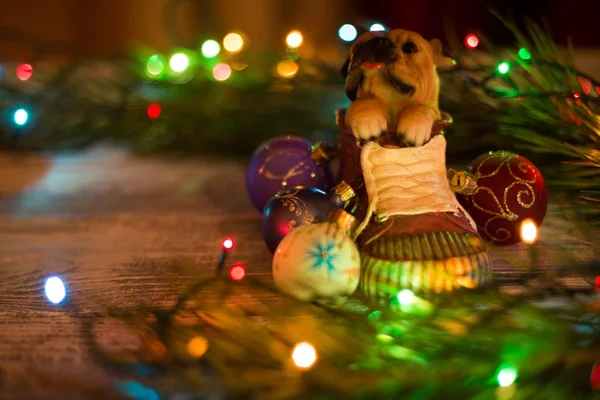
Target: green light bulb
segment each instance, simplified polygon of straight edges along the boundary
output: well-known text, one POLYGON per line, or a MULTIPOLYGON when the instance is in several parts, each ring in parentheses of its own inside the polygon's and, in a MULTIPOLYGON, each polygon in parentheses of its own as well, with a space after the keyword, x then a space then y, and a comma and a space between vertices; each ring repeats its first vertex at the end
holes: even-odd
POLYGON ((384 334, 377 334, 376 337, 377 340, 382 343, 387 344, 392 343, 394 340, 395 339, 391 336, 384 334))
POLYGON ((208 58, 212 58, 217 56, 220 52, 221 48, 218 42, 214 40, 208 40, 203 43, 201 47, 201 51, 204 57, 208 58))
POLYGON ((501 368, 497 374, 497 378, 498 384, 502 387, 506 387, 512 385, 516 381, 517 375, 517 371, 514 367, 510 366, 506 366, 501 368))
POLYGON ((159 55, 152 55, 147 61, 146 65, 146 69, 149 75, 154 76, 160 75, 164 72, 165 66, 165 60, 163 56, 159 55))
POLYGON ((525 48, 521 48, 518 52, 519 57, 524 60, 529 60, 531 57, 531 55, 529 51, 525 48))
POLYGON ((172 70, 177 73, 179 73, 183 72, 189 67, 190 61, 188 57, 188 56, 183 53, 177 53, 172 55, 169 61, 169 65, 172 70))
POLYGON ((414 302, 415 296, 413 292, 408 289, 404 289, 398 293, 397 298, 400 304, 403 305, 409 305, 414 302))
POLYGON ((499 64, 497 68, 499 73, 504 74, 506 74, 510 69, 510 64, 507 62, 503 62, 499 64))

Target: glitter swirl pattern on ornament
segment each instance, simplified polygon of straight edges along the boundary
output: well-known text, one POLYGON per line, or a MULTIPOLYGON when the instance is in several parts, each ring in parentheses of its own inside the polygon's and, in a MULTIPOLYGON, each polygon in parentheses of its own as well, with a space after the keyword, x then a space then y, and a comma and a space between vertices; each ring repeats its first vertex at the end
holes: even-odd
POLYGON ((538 173, 532 166, 515 154, 503 151, 491 154, 479 163, 474 172, 477 178, 478 186, 472 199, 472 206, 482 212, 492 216, 479 229, 495 242, 509 241, 514 239, 510 228, 497 227, 493 229, 489 228, 491 224, 506 221, 510 227, 521 217, 509 204, 509 198, 513 195, 519 205, 525 209, 531 209, 536 204, 536 194, 533 187, 538 181, 538 173), (492 188, 480 184, 484 179, 496 177, 504 168, 514 180, 504 188, 501 201, 492 188), (493 209, 479 201, 483 197, 483 193, 493 200, 491 203, 497 207, 493 209), (486 173, 482 172, 490 163, 498 162, 500 160, 499 165, 490 172, 486 173))
POLYGON ((310 171, 310 176, 314 178, 316 175, 316 170, 309 164, 308 160, 302 160, 292 166, 284 174, 276 174, 269 170, 269 163, 274 159, 281 157, 302 157, 305 152, 297 150, 276 150, 269 155, 259 169, 260 173, 267 179, 274 180, 280 180, 282 185, 283 186, 287 186, 287 181, 292 178, 303 174, 310 171))

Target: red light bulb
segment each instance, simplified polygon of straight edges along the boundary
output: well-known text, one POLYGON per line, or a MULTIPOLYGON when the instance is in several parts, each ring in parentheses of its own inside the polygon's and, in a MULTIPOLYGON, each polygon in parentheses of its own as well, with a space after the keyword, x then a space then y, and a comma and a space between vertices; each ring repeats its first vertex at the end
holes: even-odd
POLYGON ((232 266, 229 272, 229 275, 232 280, 236 281, 240 281, 245 278, 246 273, 246 269, 244 265, 240 263, 237 263, 232 266))
POLYGON ((152 104, 148 106, 147 110, 147 114, 150 118, 154 119, 158 117, 159 116, 161 112, 161 108, 160 105, 156 104, 152 104))
POLYGON ((233 248, 234 247, 234 243, 233 239, 229 238, 225 238, 222 243, 222 247, 226 250, 229 250, 233 248))
POLYGON ((590 86, 583 86, 583 90, 585 94, 589 95, 591 92, 590 86))
POLYGON ((591 386, 593 390, 599 390, 600 388, 600 362, 599 362, 593 367, 592 372, 590 378, 590 386, 591 386))
POLYGON ((475 49, 479 44, 479 37, 478 39, 477 35, 470 33, 465 38, 464 42, 466 47, 470 49, 475 49))
POLYGON ((600 292, 600 275, 595 278, 595 290, 596 292, 600 292))
POLYGON ((29 64, 24 63, 19 65, 16 70, 16 74, 18 78, 19 79, 23 81, 29 80, 32 75, 33 69, 31 65, 29 64))

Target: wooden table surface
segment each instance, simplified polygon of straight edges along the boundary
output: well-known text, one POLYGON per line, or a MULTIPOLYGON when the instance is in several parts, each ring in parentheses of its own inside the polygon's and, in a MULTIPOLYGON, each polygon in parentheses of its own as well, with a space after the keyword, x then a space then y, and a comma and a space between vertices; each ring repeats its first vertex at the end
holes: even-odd
MULTIPOLYGON (((156 158, 136 158, 122 151, 105 148, 99 148, 78 154, 65 154, 46 157, 35 155, 17 158, 0 153, 0 399, 51 398, 69 399, 80 398, 83 385, 91 390, 108 385, 107 374, 87 356, 78 327, 82 318, 110 307, 130 308, 141 305, 168 306, 184 288, 198 278, 212 274, 219 254, 221 240, 227 235, 236 238, 235 259, 245 262, 250 273, 268 280, 270 272, 270 257, 260 235, 258 214, 247 199, 244 178, 245 165, 231 161, 203 159, 181 161, 156 158), (41 293, 44 277, 58 273, 68 284, 69 297, 78 314, 74 315, 63 307, 50 305, 41 293)), ((551 212, 541 230, 541 267, 554 264, 553 251, 569 248, 581 258, 590 257, 589 245, 572 234, 572 227, 551 212)), ((524 247, 519 245, 507 249, 494 251, 494 264, 499 278, 506 280, 521 273, 508 264, 528 259, 524 247)), ((114 327, 107 326, 102 331, 102 340, 109 344, 124 345, 132 339, 114 327)), ((584 286, 583 281, 573 278, 568 281, 573 286, 584 286)), ((253 301, 242 296, 239 301, 253 301)))

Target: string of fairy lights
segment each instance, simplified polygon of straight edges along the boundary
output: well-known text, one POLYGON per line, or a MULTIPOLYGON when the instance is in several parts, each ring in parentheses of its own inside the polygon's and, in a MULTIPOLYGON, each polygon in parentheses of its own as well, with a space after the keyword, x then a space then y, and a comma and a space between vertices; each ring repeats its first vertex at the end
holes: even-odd
MULTIPOLYGON (((214 81, 223 82, 230 80, 235 74, 244 71, 248 66, 240 56, 248 46, 250 41, 246 34, 241 31, 227 32, 220 40, 210 38, 205 40, 194 50, 185 48, 177 49, 167 55, 158 53, 148 55, 144 62, 143 79, 151 81, 164 81, 176 84, 184 84, 193 79, 198 69, 207 70, 214 81)), ((600 96, 600 83, 585 75, 580 75, 581 91, 562 93, 520 93, 516 90, 501 92, 493 88, 487 88, 487 83, 497 77, 503 78, 504 83, 511 85, 510 71, 517 64, 526 64, 534 61, 538 65, 543 60, 532 60, 532 53, 525 47, 519 49, 516 55, 517 59, 509 61, 499 61, 491 74, 478 83, 488 95, 498 98, 550 97, 550 96, 571 98, 576 104, 580 104, 582 97, 597 100, 600 96)), ((293 29, 284 36, 285 54, 277 63, 273 72, 281 79, 292 79, 298 76, 301 66, 300 59, 309 59, 315 55, 315 49, 300 30, 293 29)), ((337 31, 339 39, 343 42, 349 44, 355 40, 361 32, 368 30, 373 32, 386 31, 387 27, 377 21, 367 25, 346 23, 341 25, 337 31)), ((34 121, 30 114, 31 104, 27 105, 9 105, 13 109, 8 111, 12 124, 16 131, 26 130, 34 121)), ((34 75, 34 66, 29 62, 23 62, 16 67, 15 74, 18 82, 28 82, 34 75)), ((468 50, 477 50, 483 42, 476 33, 468 33, 463 40, 464 47, 468 50)), ((151 119, 159 118, 163 112, 160 102, 154 102, 146 106, 147 117, 151 119)), ((454 70, 464 70, 473 71, 473 68, 459 65, 454 70)), ((487 71, 490 67, 478 67, 477 70, 487 71)), ((548 67, 557 68, 560 66, 552 64, 548 67)))
MULTIPOLYGON (((49 303, 55 306, 63 306, 77 312, 74 302, 67 302, 68 294, 68 287, 64 280, 57 274, 46 277, 43 287, 44 294, 49 303)), ((296 367, 301 370, 308 369, 312 367, 318 360, 318 354, 316 349, 311 343, 304 341, 295 344, 292 349, 290 357, 296 367)), ((216 270, 216 277, 219 278, 225 268, 230 253, 234 250, 235 244, 234 238, 226 237, 221 241, 221 251, 218 260, 216 270)), ((186 349, 187 353, 192 357, 198 359, 204 355, 209 347, 208 341, 203 336, 194 336, 187 342, 186 349)), ((212 281, 212 279, 206 280, 200 280, 178 298, 174 306, 168 311, 167 315, 173 315, 193 296, 203 287, 212 281)), ((246 265, 241 262, 235 262, 228 267, 228 276, 231 282, 239 282, 245 279, 247 274, 246 265)), ((410 299, 406 293, 401 293, 398 298, 402 298, 403 304, 411 304, 416 302, 416 296, 410 299)))
MULTIPOLYGON (((398 305, 400 311, 410 315, 430 315, 435 311, 435 306, 427 300, 416 295, 412 290, 402 289, 392 301, 398 305)), ((59 275, 51 275, 46 278, 43 287, 44 294, 50 304, 77 311, 74 301, 67 301, 68 294, 67 285, 59 275)), ((319 361, 319 354, 317 348, 308 341, 300 341, 292 345, 289 357, 293 366, 300 371, 305 371, 314 367, 319 361)), ((514 393, 515 385, 519 375, 517 367, 509 363, 502 363, 497 368, 494 379, 497 385, 498 390, 514 393)), ((203 358, 211 346, 205 336, 195 335, 188 340, 185 346, 185 351, 191 358, 199 360, 203 358)), ((185 303, 198 293, 200 289, 214 282, 214 277, 198 281, 179 297, 173 306, 165 314, 173 317, 185 303)), ((226 268, 230 254, 235 249, 235 242, 233 238, 227 237, 221 241, 221 249, 216 268, 216 278, 221 277, 223 272, 226 268)), ((521 226, 521 236, 525 244, 532 245, 538 240, 538 229, 534 222, 524 222, 521 226)), ((238 262, 229 265, 227 275, 231 283, 240 282, 246 278, 247 272, 245 264, 238 262)), ((135 398, 148 398, 139 395, 142 393, 155 395, 153 390, 136 382, 130 382, 120 388, 135 398)), ((383 333, 378 333, 376 338, 378 342, 386 343, 394 339, 383 333)), ((374 311, 369 315, 369 319, 378 319, 382 311, 374 311)))
MULTIPOLYGON (((143 78, 152 81, 165 81, 176 84, 183 84, 189 82, 194 76, 195 70, 201 69, 210 71, 211 78, 218 82, 228 81, 236 73, 244 70, 249 66, 238 57, 248 47, 249 39, 246 34, 241 31, 232 31, 224 35, 221 40, 211 38, 203 41, 199 46, 197 51, 185 48, 176 49, 169 55, 157 53, 149 55, 144 62, 143 78)), ((276 65, 274 69, 277 76, 283 79, 291 79, 296 77, 300 70, 299 59, 308 59, 313 57, 315 53, 314 47, 305 40, 305 36, 298 28, 288 32, 284 37, 285 49, 285 55, 276 65)), ((11 118, 14 126, 19 129, 23 129, 31 123, 30 112, 27 107, 22 106, 12 109, 11 118)), ((30 63, 20 63, 15 70, 16 79, 21 82, 26 82, 34 78, 34 66, 30 63)), ((342 42, 349 43, 355 40, 359 32, 356 26, 351 24, 343 24, 338 31, 338 35, 342 42)), ((158 102, 147 105, 146 112, 147 116, 151 119, 159 118, 162 113, 162 107, 158 102)), ((386 31, 385 25, 374 23, 368 28, 372 31, 386 31)))

